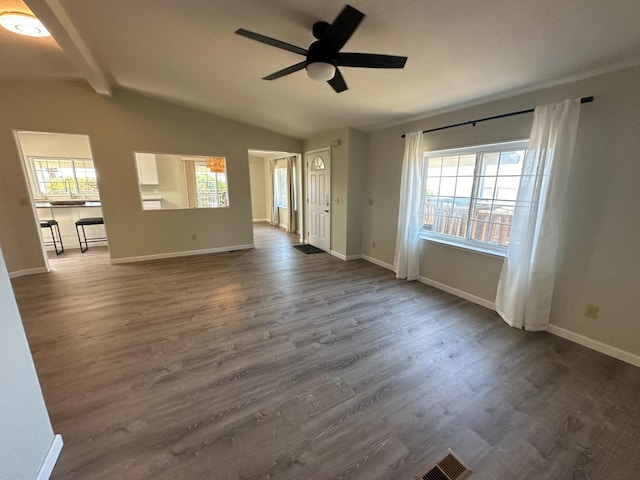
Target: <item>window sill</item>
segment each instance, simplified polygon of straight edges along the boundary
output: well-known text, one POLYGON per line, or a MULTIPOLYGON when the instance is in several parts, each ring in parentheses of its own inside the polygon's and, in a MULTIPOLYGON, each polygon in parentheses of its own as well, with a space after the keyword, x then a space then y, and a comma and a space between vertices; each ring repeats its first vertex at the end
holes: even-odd
POLYGON ((440 244, 455 248, 469 252, 479 253, 485 255, 494 257, 503 258, 506 256, 506 251, 502 252, 499 252, 489 248, 483 248, 482 246, 465 243, 461 243, 454 241, 450 241, 446 239, 442 238, 436 238, 422 234, 421 233, 420 238, 424 241, 440 244))

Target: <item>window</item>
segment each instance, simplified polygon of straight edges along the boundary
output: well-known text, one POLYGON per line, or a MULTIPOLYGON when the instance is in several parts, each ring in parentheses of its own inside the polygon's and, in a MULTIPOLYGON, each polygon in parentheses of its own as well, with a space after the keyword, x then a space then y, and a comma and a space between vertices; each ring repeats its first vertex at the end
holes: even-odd
POLYGON ((32 171, 36 195, 48 197, 65 196, 69 197, 78 195, 91 196, 98 196, 97 177, 92 160, 88 159, 55 158, 29 157, 28 161, 32 171))
POLYGON ((229 206, 228 195, 228 190, 225 159, 221 157, 211 157, 204 161, 195 161, 196 198, 197 198, 197 208, 216 208, 229 206))
POLYGON ((425 168, 423 226, 423 237, 454 244, 468 248, 503 253, 509 242, 512 219, 515 207, 527 141, 520 141, 443 151, 425 153, 425 168))
POLYGON ((287 169, 285 168, 275 168, 276 190, 276 198, 277 206, 281 208, 288 208, 288 192, 287 169))

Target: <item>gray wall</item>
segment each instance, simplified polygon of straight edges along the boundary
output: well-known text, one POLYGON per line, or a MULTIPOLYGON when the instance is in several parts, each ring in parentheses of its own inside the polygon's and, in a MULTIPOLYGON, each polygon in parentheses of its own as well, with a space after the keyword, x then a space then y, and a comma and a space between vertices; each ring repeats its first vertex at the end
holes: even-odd
POLYGON ((346 253, 347 257, 360 255, 361 251, 362 235, 362 214, 366 172, 367 143, 368 135, 355 129, 349 129, 348 136, 349 161, 348 166, 348 187, 347 198, 348 202, 347 207, 348 211, 347 222, 347 248, 346 253))
MULTIPOLYGON (((347 256, 360 254, 361 234, 361 216, 362 204, 361 199, 364 189, 364 172, 367 134, 351 128, 342 128, 318 133, 305 141, 305 152, 330 146, 331 154, 331 250, 341 255, 347 256), (339 146, 331 146, 336 139, 340 142, 339 146)), ((304 174, 306 176, 306 165, 304 174)))
POLYGON ((251 200, 247 152, 249 148, 280 151, 301 151, 302 141, 281 134, 174 105, 124 90, 116 90, 113 98, 103 98, 92 92, 85 83, 67 82, 2 80, 0 84, 3 94, 2 114, 0 124, 0 240, 9 272, 44 267, 44 259, 34 216, 11 130, 15 129, 89 135, 99 186, 110 250, 113 259, 252 244, 251 200), (188 153, 198 155, 218 154, 227 158, 230 203, 231 208, 209 209, 141 211, 133 151, 188 153), (198 240, 191 240, 194 233, 198 240))
POLYGON ((267 210, 266 181, 266 170, 265 159, 253 155, 249 155, 249 168, 251 195, 252 216, 253 220, 264 220, 269 218, 267 210))
MULTIPOLYGON (((595 103, 583 105, 570 181, 561 241, 551 317, 551 324, 592 340, 640 356, 640 324, 637 320, 640 302, 637 292, 640 288, 640 216, 636 210, 640 202, 640 133, 640 68, 636 67, 564 85, 546 89, 372 132, 369 139, 365 198, 374 200, 372 207, 366 201, 363 208, 362 253, 390 265, 393 260, 399 199, 399 187, 404 144, 400 134, 533 107, 537 105, 561 101, 566 98, 595 95, 595 103), (583 311, 587 302, 601 307, 597 320, 584 318, 583 311)), ((434 281, 493 302, 502 262, 502 258, 468 252, 452 247, 423 242, 422 275, 434 281)), ((528 138, 533 115, 523 115, 425 135, 426 149, 441 149, 528 138)))
POLYGON ((53 432, 40 387, 4 260, 0 249, 0 480, 33 479, 35 478, 54 438, 53 432))

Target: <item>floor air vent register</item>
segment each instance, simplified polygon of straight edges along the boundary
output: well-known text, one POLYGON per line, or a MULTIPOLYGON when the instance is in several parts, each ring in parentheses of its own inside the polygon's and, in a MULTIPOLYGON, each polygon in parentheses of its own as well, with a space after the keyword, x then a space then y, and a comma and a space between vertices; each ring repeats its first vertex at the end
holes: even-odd
POLYGON ((416 480, 463 480, 468 478, 473 472, 463 464, 455 454, 450 449, 447 454, 442 457, 439 461, 423 470, 416 478, 416 480))

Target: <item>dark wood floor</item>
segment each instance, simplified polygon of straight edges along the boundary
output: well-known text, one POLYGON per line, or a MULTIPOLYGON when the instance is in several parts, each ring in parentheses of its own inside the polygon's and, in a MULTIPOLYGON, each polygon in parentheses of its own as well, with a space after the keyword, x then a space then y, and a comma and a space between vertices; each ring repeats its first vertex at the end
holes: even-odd
POLYGON ((409 479, 449 447, 475 469, 473 479, 640 479, 640 370, 547 333, 529 333, 509 328, 493 312, 422 284, 397 281, 391 272, 364 261, 343 262, 326 254, 306 255, 290 247, 295 238, 272 226, 257 227, 255 250, 110 266, 105 251, 93 247, 84 255, 71 251, 52 261, 53 273, 15 279, 14 286, 55 432, 63 434, 65 445, 52 478, 101 480, 128 479, 409 479))

